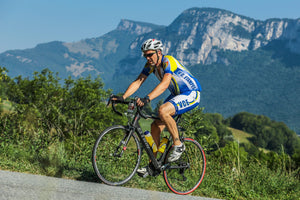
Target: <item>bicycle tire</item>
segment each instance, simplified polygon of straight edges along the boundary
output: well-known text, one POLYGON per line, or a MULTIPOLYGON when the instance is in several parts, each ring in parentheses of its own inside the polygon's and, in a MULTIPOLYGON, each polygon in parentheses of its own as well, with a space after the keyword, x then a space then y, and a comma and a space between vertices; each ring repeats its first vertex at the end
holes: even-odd
MULTIPOLYGON (((163 172, 164 179, 169 189, 173 192, 177 194, 184 195, 189 194, 197 189, 203 180, 206 168, 206 160, 204 151, 200 144, 196 140, 189 138, 184 138, 184 143, 186 148, 184 152, 181 156, 179 160, 169 163, 169 167, 165 170, 163 172)), ((164 162, 168 164, 167 159, 173 150, 173 146, 168 149, 166 158, 164 162)))
POLYGON ((95 172, 102 182, 106 184, 116 186, 124 184, 130 180, 134 175, 140 163, 141 157, 141 151, 139 142, 135 133, 132 134, 129 139, 126 147, 124 146, 126 139, 128 139, 129 132, 125 126, 115 125, 105 130, 101 133, 96 141, 93 149, 92 158, 93 167, 95 172))

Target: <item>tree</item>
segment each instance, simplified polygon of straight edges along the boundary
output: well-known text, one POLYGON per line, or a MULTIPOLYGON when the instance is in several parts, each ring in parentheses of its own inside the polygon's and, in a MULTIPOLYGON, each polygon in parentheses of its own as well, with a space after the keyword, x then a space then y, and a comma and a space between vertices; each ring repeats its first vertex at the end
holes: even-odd
POLYGON ((246 131, 246 132, 251 133, 255 135, 255 137, 251 138, 252 142, 259 147, 264 148, 280 153, 283 145, 287 154, 292 155, 296 150, 296 149, 300 148, 300 140, 297 136, 295 132, 291 130, 282 122, 271 121, 268 117, 260 115, 256 115, 246 112, 242 112, 235 115, 231 120, 230 125, 235 128, 246 131))
MULTIPOLYGON (((93 80, 89 77, 74 80, 70 78, 66 79, 64 87, 61 86, 58 74, 54 75, 50 70, 46 69, 41 72, 35 72, 31 80, 27 78, 24 79, 20 76, 16 77, 14 81, 9 82, 6 86, 7 96, 9 100, 15 102, 16 113, 14 119, 22 128, 20 134, 34 135, 38 132, 47 133, 49 143, 52 137, 58 137, 62 139, 71 135, 84 135, 90 132, 101 130, 116 121, 123 121, 124 119, 116 115, 112 115, 109 109, 105 105, 105 101, 108 97, 111 91, 106 91, 103 89, 104 85, 101 79, 99 78, 93 80)), ((15 130, 19 128, 15 127, 15 130)))
POLYGON ((8 85, 11 81, 10 77, 8 76, 7 75, 8 70, 5 68, 0 67, 0 102, 1 102, 5 99, 7 98, 7 87, 8 85))

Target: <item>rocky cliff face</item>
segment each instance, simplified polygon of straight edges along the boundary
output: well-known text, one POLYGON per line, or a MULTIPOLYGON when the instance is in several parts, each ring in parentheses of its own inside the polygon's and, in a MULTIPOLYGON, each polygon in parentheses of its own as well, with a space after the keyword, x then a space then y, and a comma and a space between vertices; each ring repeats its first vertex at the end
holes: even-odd
MULTIPOLYGON (((239 51, 248 50, 253 50, 267 45, 274 40, 286 40, 288 48, 293 52, 300 54, 300 19, 295 20, 287 19, 270 19, 265 21, 261 21, 238 15, 224 10, 207 8, 193 8, 183 12, 173 23, 162 31, 157 31, 156 37, 162 39, 165 45, 165 53, 174 55, 185 64, 191 65, 196 64, 209 64, 215 62, 222 62, 227 64, 226 59, 218 56, 218 51, 225 50, 239 51)), ((133 50, 146 38, 143 34, 132 43, 131 48, 133 50)))
POLYGON ((255 49, 259 48, 266 45, 270 42, 274 40, 283 40, 287 41, 287 46, 291 51, 295 53, 300 54, 300 19, 293 20, 287 19, 272 19, 262 22, 258 21, 257 24, 258 24, 256 28, 253 33, 252 44, 253 44, 252 48, 255 49))
POLYGON ((141 23, 135 22, 130 20, 122 19, 118 26, 116 30, 125 31, 130 32, 132 34, 139 35, 147 33, 160 28, 162 28, 165 26, 159 26, 148 23, 141 23))

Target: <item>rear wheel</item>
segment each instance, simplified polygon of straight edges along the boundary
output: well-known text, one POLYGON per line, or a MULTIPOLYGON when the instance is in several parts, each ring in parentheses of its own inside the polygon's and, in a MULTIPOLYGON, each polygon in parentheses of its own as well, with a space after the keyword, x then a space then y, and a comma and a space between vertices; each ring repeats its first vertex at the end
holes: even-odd
MULTIPOLYGON (((169 167, 163 173, 165 181, 170 190, 177 194, 185 195, 190 193, 197 189, 201 183, 203 179, 205 173, 206 167, 206 160, 204 152, 201 146, 198 142, 193 139, 189 138, 184 138, 184 144, 186 149, 182 155, 179 160, 169 163, 169 167)), ((173 150, 173 148, 169 148, 165 161, 165 165, 167 163, 167 159, 173 150)))
POLYGON ((92 161, 94 170, 100 180, 109 185, 121 185, 127 182, 132 178, 136 171, 140 163, 141 155, 140 146, 137 138, 135 133, 131 133, 123 126, 112 126, 101 133, 96 142, 93 149, 92 161))

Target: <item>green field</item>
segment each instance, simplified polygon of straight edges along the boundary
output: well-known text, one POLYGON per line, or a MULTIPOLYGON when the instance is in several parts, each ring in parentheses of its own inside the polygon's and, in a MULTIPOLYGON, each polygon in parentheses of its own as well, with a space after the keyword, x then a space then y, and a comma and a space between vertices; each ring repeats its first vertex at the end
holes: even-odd
POLYGON ((6 100, 1 100, 0 98, 0 111, 2 111, 2 113, 7 113, 13 110, 12 104, 11 102, 6 100))
POLYGON ((234 139, 240 143, 250 144, 250 141, 247 139, 253 137, 253 135, 240 130, 229 127, 228 128, 232 133, 234 137, 234 139))
POLYGON ((142 118, 139 122, 143 131, 149 130, 150 132, 151 127, 151 123, 154 121, 150 119, 144 119, 142 118))

